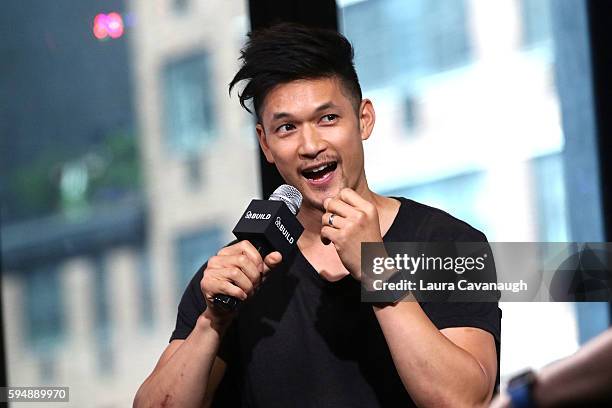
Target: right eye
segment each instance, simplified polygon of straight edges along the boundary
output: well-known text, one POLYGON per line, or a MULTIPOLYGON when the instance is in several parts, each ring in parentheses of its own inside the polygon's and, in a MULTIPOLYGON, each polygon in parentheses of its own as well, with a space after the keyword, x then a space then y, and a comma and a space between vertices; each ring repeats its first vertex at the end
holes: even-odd
POLYGON ((287 123, 280 126, 276 129, 277 132, 281 131, 282 132, 287 132, 295 128, 294 125, 287 123))

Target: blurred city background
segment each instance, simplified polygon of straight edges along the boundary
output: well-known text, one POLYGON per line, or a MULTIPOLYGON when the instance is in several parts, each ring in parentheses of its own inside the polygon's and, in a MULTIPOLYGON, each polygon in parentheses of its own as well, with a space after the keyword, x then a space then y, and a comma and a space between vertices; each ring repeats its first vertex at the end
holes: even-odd
MULTIPOLYGON (((3 3, 0 19, 0 236, 2 252, 2 304, 8 385, 69 385, 71 406, 129 407, 137 388, 152 369, 172 333, 180 295, 198 267, 232 237, 231 230, 250 199, 261 195, 258 146, 252 118, 240 108, 235 92, 230 98, 226 87, 239 65, 238 56, 250 27, 249 6, 245 0, 161 0, 57 1, 11 0, 3 3)), ((365 97, 372 99, 378 117, 374 133, 366 143, 366 174, 373 190, 389 195, 402 195, 445 210, 484 232, 490 241, 603 241, 601 229, 592 229, 590 235, 571 227, 576 205, 585 205, 584 224, 601 225, 601 214, 587 209, 597 196, 587 184, 596 182, 598 175, 587 173, 584 195, 572 200, 577 190, 568 183, 568 144, 562 100, 581 84, 590 84, 589 74, 578 70, 571 85, 564 83, 559 44, 571 36, 577 43, 586 33, 562 22, 567 15, 584 12, 584 2, 575 1, 576 9, 553 10, 549 0, 338 0, 338 27, 355 46, 357 67, 365 97)), ((508 304, 502 304, 502 379, 525 367, 539 367, 574 352, 580 344, 608 326, 608 304, 508 304)), ((591 122, 580 125, 588 142, 591 122)))

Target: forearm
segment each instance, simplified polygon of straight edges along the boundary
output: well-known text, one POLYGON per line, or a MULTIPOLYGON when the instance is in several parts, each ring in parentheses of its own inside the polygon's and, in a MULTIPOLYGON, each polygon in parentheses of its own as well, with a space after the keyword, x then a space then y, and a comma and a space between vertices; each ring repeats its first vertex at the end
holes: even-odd
POLYGON ((600 402, 612 403, 612 390, 610 386, 612 382, 612 330, 609 330, 602 335, 588 343, 574 355, 543 368, 537 375, 536 385, 534 387, 534 402, 540 407, 564 406, 600 402))
POLYGON ((476 359, 466 351, 456 345, 443 335, 429 319, 417 302, 400 302, 395 305, 374 309, 383 332, 399 375, 405 387, 418 406, 477 406, 488 402, 490 380, 476 359))
POLYGON ((224 329, 213 328, 209 320, 200 315, 195 327, 189 336, 163 365, 155 370, 139 389, 134 401, 134 407, 162 406, 167 407, 202 407, 211 369, 216 356, 224 329))

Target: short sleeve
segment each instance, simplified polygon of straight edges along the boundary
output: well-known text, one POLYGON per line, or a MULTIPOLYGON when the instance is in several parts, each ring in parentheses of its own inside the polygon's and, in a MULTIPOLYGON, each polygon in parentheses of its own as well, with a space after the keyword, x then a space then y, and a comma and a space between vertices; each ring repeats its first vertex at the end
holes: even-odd
POLYGON ((492 334, 496 342, 500 342, 501 326, 501 311, 496 303, 492 302, 432 302, 430 303, 421 303, 421 307, 435 326, 439 329, 454 327, 473 327, 482 329, 492 334))
MULTIPOLYGON (((497 344, 500 344, 501 320, 501 312, 496 301, 488 301, 484 302, 422 302, 421 306, 430 319, 438 329, 453 327, 474 327, 482 329, 492 334, 497 344)), ((456 219, 438 209, 430 221, 430 231, 424 238, 429 241, 476 242, 488 243, 486 235, 462 221, 456 219)), ((488 279, 496 280, 494 275, 488 279)), ((491 272, 495 274, 494 267, 491 272)), ((490 249, 487 243, 488 253, 490 249)))
MULTIPOLYGON (((501 326, 502 312, 497 301, 485 301, 481 302, 420 302, 422 308, 434 325, 440 330, 445 328, 460 327, 472 327, 481 329, 491 333, 494 339, 497 353, 497 367, 496 392, 499 387, 500 379, 501 326)), ((437 227, 431 229, 431 236, 426 238, 431 241, 476 242, 488 242, 486 235, 462 221, 455 219, 440 211, 435 218, 436 222, 431 223, 437 227)), ((494 268, 487 271, 494 276, 486 276, 489 281, 496 280, 494 268)), ((495 294, 494 299, 498 300, 499 296, 495 294)))
POLYGON ((197 272, 191 280, 185 290, 179 304, 175 328, 170 338, 170 341, 177 339, 186 339, 195 326, 198 318, 206 310, 206 303, 200 287, 200 283, 203 277, 203 272, 207 266, 206 262, 197 272))

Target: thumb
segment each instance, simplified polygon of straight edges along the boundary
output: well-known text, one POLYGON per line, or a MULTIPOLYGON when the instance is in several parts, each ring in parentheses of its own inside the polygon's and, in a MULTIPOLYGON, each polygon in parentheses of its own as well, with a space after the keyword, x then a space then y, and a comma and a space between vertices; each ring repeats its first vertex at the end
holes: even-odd
POLYGON ((282 260, 282 256, 279 251, 274 251, 266 256, 263 261, 265 266, 264 269, 264 273, 278 265, 282 260))

